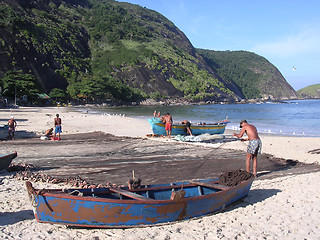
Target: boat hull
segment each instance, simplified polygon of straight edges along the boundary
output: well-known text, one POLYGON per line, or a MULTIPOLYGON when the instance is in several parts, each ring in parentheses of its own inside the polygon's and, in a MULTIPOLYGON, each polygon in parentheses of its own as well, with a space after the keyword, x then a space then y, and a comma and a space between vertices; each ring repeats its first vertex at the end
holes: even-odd
MULTIPOLYGON (((188 183, 184 183, 185 187, 186 196, 180 199, 171 200, 168 194, 172 194, 172 190, 154 191, 153 195, 160 199, 153 199, 139 195, 144 199, 116 199, 100 197, 95 197, 101 192, 109 190, 107 189, 84 190, 80 189, 74 191, 92 191, 93 196, 76 196, 64 193, 61 193, 39 190, 32 189, 31 183, 27 182, 27 188, 31 202, 34 207, 34 214, 38 222, 62 224, 72 226, 90 227, 99 228, 123 228, 152 225, 177 221, 201 216, 218 211, 246 196, 250 189, 253 179, 250 179, 241 183, 234 187, 229 187, 223 190, 199 186, 195 186, 188 188, 188 183)), ((145 193, 144 189, 138 189, 145 193)))
POLYGON ((17 157, 17 152, 12 152, 14 153, 0 155, 0 170, 4 170, 4 169, 8 168, 14 158, 17 157))
MULTIPOLYGON (((204 125, 192 124, 190 128, 193 135, 209 134, 213 135, 214 134, 222 134, 225 132, 226 124, 222 123, 220 124, 206 124, 204 125)), ((165 126, 165 124, 155 118, 150 118, 152 119, 148 119, 148 120, 151 125, 154 134, 161 135, 166 135, 165 126)), ((172 127, 171 135, 187 135, 187 133, 186 126, 182 124, 173 124, 172 127)))

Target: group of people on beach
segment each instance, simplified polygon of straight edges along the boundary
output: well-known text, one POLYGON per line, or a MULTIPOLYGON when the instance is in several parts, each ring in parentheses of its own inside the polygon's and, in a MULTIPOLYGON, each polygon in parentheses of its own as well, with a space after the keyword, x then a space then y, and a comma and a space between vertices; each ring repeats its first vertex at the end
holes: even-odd
POLYGON ((155 118, 159 118, 165 125, 165 130, 168 138, 170 138, 172 129, 173 120, 169 113, 168 112, 161 117, 161 113, 159 112, 154 111, 154 116, 155 118))
MULTIPOLYGON (((53 128, 46 130, 45 135, 48 138, 54 140, 61 140, 60 135, 62 131, 61 124, 62 126, 62 121, 58 114, 56 114, 56 118, 54 118, 54 126, 55 130, 53 134, 53 128), (58 136, 56 139, 56 135, 58 134, 58 136)), ((10 140, 14 140, 14 134, 16 129, 17 123, 13 115, 8 121, 8 139, 10 140)))
POLYGON ((62 121, 60 117, 59 118, 59 114, 56 114, 56 118, 54 118, 54 126, 55 130, 53 135, 53 128, 48 129, 45 133, 45 136, 50 139, 51 137, 51 140, 59 140, 59 141, 61 140, 60 135, 62 131, 62 126, 61 128, 62 121), (55 136, 58 134, 58 137, 55 136))
MULTIPOLYGON (((238 138, 242 140, 240 141, 249 141, 248 148, 247 146, 246 161, 246 171, 250 173, 250 163, 252 159, 252 165, 253 170, 252 173, 255 177, 257 174, 257 155, 261 153, 262 143, 259 137, 258 132, 255 126, 251 124, 248 123, 247 120, 241 120, 240 123, 240 133, 233 133, 233 137, 234 136, 238 138), (247 136, 247 138, 242 138, 245 133, 247 136)), ((154 111, 154 116, 155 118, 159 118, 164 124, 165 122, 165 128, 167 135, 169 139, 171 134, 172 128, 173 120, 169 113, 164 114, 161 118, 161 116, 160 112, 158 112, 154 111)), ((190 134, 192 136, 191 128, 191 124, 189 121, 185 120, 180 123, 181 124, 185 124, 186 126, 187 134, 190 134)))
MULTIPOLYGON (((258 132, 255 126, 249 123, 245 120, 240 121, 240 133, 233 133, 233 137, 234 136, 244 141, 249 141, 249 144, 247 148, 246 161, 246 168, 247 172, 250 172, 250 163, 252 158, 253 166, 253 170, 252 174, 256 176, 257 172, 257 155, 261 153, 262 144, 258 134, 258 132), (242 138, 245 133, 248 138, 242 138)), ((61 124, 62 126, 62 120, 57 113, 54 119, 54 134, 53 132, 53 128, 48 129, 45 133, 45 136, 54 140, 61 140, 60 135, 62 131, 61 124), (56 139, 56 134, 58 136, 56 139)), ((165 129, 168 139, 171 135, 173 121, 172 117, 169 112, 165 114, 161 117, 160 112, 154 111, 154 117, 160 119, 165 125, 165 129)), ((8 139, 14 140, 14 135, 17 124, 15 119, 12 115, 8 122, 8 139)), ((192 136, 191 128, 191 124, 188 120, 184 120, 179 124, 185 124, 186 126, 187 134, 190 134, 192 136)))
MULTIPOLYGON (((168 138, 170 138, 171 134, 173 121, 172 116, 168 112, 161 117, 161 116, 160 112, 156 113, 158 112, 154 111, 154 115, 152 115, 156 118, 159 118, 165 125, 165 130, 168 138)), ((181 124, 185 124, 186 126, 187 134, 190 134, 190 136, 193 136, 191 130, 191 123, 189 121, 185 120, 179 123, 181 124)))

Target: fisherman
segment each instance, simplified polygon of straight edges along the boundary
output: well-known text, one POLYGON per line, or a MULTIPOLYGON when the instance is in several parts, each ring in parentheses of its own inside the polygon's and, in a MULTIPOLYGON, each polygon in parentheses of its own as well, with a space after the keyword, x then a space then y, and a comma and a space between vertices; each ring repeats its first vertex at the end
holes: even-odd
POLYGON ((262 143, 258 135, 258 134, 257 130, 255 126, 251 124, 248 124, 246 120, 242 120, 241 122, 240 120, 240 126, 241 130, 239 134, 233 133, 233 137, 234 136, 241 138, 241 141, 249 141, 249 144, 247 149, 246 160, 246 171, 250 173, 250 161, 252 158, 253 162, 253 175, 256 176, 257 174, 257 155, 261 153, 262 143), (242 138, 245 132, 248 137, 249 138, 242 138))
POLYGON ((169 113, 167 113, 163 116, 162 120, 165 124, 165 130, 167 134, 167 136, 169 139, 171 134, 172 128, 172 126, 173 120, 169 113))
POLYGON ((181 122, 181 124, 185 124, 186 126, 187 134, 190 134, 188 135, 193 136, 190 128, 191 127, 191 123, 189 121, 185 120, 181 122))

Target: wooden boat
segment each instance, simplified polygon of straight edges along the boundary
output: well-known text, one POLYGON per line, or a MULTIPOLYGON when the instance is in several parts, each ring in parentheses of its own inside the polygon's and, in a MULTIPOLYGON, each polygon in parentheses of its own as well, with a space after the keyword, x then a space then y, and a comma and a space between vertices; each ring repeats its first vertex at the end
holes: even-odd
POLYGON ((211 179, 196 181, 157 185, 147 185, 137 189, 119 188, 69 189, 65 190, 57 189, 35 189, 30 182, 26 182, 27 189, 31 203, 34 208, 34 213, 35 217, 38 222, 62 224, 70 226, 102 228, 123 228, 143 226, 165 223, 197 217, 218 211, 246 196, 248 193, 254 178, 251 177, 247 180, 241 181, 238 185, 231 187, 219 184, 218 179, 211 179))
MULTIPOLYGON (((206 124, 200 124, 192 123, 190 128, 193 135, 209 134, 213 135, 214 134, 223 134, 225 130, 226 124, 227 126, 228 121, 225 121, 220 123, 206 124)), ((165 126, 165 124, 158 118, 149 118, 148 120, 152 127, 153 133, 159 135, 166 135, 165 126)), ((172 128, 171 135, 187 135, 186 125, 184 124, 177 124, 173 123, 172 128)))
POLYGON ((15 152, 7 154, 0 155, 0 170, 4 170, 4 169, 8 168, 14 158, 17 157, 17 153, 15 150, 15 152))

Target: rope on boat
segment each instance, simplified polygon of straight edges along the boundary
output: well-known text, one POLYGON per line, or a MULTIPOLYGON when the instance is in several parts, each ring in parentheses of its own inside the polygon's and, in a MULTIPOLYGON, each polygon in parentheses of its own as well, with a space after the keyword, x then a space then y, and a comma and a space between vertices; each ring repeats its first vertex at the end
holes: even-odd
POLYGON ((41 190, 40 190, 36 192, 30 194, 30 198, 32 206, 36 208, 38 206, 39 202, 39 195, 45 192, 45 190, 43 189, 41 190), (35 200, 38 199, 38 201, 35 200))
POLYGON ((39 202, 40 201, 36 202, 36 198, 38 198, 38 195, 37 197, 33 194, 29 196, 31 197, 30 198, 32 206, 36 208, 38 206, 39 202))
POLYGON ((78 193, 78 196, 83 196, 83 192, 80 192, 79 190, 75 190, 71 192, 68 194, 73 195, 74 193, 78 193))

